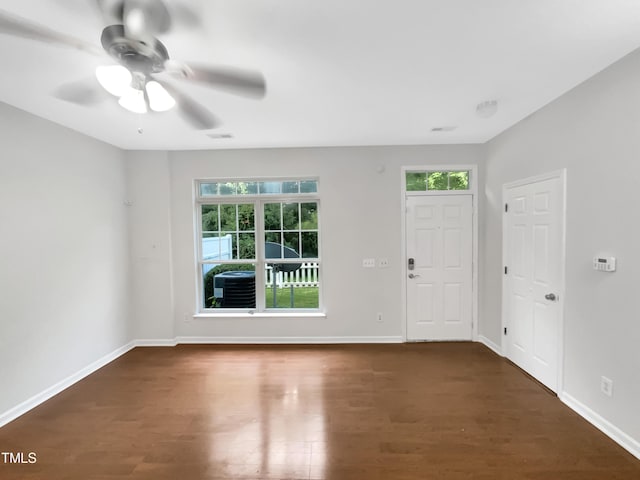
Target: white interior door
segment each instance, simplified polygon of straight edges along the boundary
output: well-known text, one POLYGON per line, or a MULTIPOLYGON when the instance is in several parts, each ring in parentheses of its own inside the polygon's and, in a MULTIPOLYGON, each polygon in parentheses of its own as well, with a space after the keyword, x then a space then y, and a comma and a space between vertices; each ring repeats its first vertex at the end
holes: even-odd
POLYGON ((504 320, 507 357, 552 390, 558 391, 559 348, 561 335, 562 311, 560 297, 562 278, 562 238, 564 226, 563 180, 559 176, 547 179, 505 188, 505 261, 506 271, 505 275, 504 320))
POLYGON ((407 340, 471 340, 472 336, 472 199, 472 195, 444 195, 440 196, 408 196, 406 203, 406 245, 407 261, 405 267, 407 278, 406 302, 407 322, 407 340))

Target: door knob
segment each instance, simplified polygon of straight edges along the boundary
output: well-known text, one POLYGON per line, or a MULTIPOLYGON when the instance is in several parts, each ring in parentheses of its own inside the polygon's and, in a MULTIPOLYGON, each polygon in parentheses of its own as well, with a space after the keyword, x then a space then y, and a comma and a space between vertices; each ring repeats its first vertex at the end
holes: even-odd
POLYGON ((409 273, 408 276, 411 279, 416 278, 421 276, 418 274, 409 273))
POLYGON ((552 301, 556 301, 557 298, 555 294, 554 293, 550 293, 545 295, 545 299, 552 301))

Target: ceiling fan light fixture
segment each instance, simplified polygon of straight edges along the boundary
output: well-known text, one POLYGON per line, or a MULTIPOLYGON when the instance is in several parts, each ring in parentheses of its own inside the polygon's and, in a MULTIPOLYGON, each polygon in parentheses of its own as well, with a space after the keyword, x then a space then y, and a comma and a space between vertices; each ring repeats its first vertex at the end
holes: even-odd
POLYGON ((120 98, 118 102, 122 107, 131 112, 136 113, 142 114, 147 113, 147 108, 146 103, 144 97, 144 91, 136 89, 130 87, 128 91, 123 94, 120 98))
POLYGON ((176 101, 166 90, 160 83, 152 80, 146 83, 146 90, 149 100, 150 107, 153 111, 160 112, 168 111, 176 105, 176 101))
POLYGON ((128 69, 120 65, 111 65, 107 66, 98 66, 95 72, 97 80, 104 89, 111 94, 117 97, 121 97, 126 94, 129 89, 131 89, 132 75, 128 69))
POLYGON ((142 9, 138 8, 133 8, 127 12, 124 22, 130 33, 134 35, 141 35, 145 30, 145 13, 142 9))

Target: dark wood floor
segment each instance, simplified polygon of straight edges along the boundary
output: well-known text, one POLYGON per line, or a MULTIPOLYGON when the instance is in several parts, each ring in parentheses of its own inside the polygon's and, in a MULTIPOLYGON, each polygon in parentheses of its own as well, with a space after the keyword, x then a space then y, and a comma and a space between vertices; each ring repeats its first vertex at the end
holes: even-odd
POLYGON ((566 480, 640 479, 640 462, 576 414, 536 382, 480 344, 454 343, 444 344, 293 346, 181 346, 174 348, 137 348, 0 430, 0 452, 35 452, 37 464, 0 465, 2 480, 113 479, 355 479, 359 480, 426 479, 523 479, 566 480))

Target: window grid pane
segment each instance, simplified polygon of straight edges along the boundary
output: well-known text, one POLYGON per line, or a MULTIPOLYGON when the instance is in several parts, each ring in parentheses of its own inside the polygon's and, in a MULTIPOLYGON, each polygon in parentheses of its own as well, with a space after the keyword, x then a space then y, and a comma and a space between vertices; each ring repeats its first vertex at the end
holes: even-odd
POLYGON ((457 172, 449 172, 449 190, 469 190, 469 171, 459 171, 457 172))
POLYGON ((305 309, 319 309, 319 262, 302 262, 296 270, 280 270, 272 264, 265 265, 265 305, 267 309, 288 309, 292 308, 305 309))
POLYGON ((219 194, 222 195, 236 195, 236 192, 237 184, 232 182, 226 182, 228 183, 223 183, 219 184, 219 194))
POLYGON ((206 264, 202 266, 203 283, 202 308, 214 308, 251 309, 256 308, 256 298, 257 290, 255 270, 257 265, 251 263, 244 264, 226 264, 212 265, 206 264))
POLYGON ((448 176, 447 172, 439 171, 428 172, 427 179, 427 190, 448 190, 448 176))
POLYGON ((281 205, 278 203, 269 203, 264 205, 264 227, 266 231, 275 230, 281 230, 282 223, 281 210, 281 205))
POLYGON ((317 181, 313 180, 315 181, 301 181, 300 184, 300 192, 303 193, 317 193, 318 189, 317 181))
POLYGON ((301 242, 302 248, 301 250, 303 258, 318 258, 318 232, 301 232, 301 242))
POLYGON ((426 191, 427 187, 427 176, 426 172, 406 172, 406 191, 426 191))
POLYGON ((268 181, 270 182, 259 182, 259 194, 278 194, 282 193, 282 182, 268 181))
POLYGON ((291 182, 283 182, 282 187, 282 193, 299 193, 299 184, 296 180, 291 182))
POLYGON ((300 207, 301 209, 300 217, 301 221, 301 230, 318 230, 318 212, 317 203, 313 202, 314 203, 301 203, 300 207))
POLYGON ((257 182, 239 182, 237 190, 238 195, 254 195, 258 193, 258 186, 257 182))
POLYGON ((299 230, 300 226, 300 215, 299 211, 300 207, 299 203, 289 203, 287 204, 283 204, 282 211, 282 220, 283 230, 299 230))
POLYGON ((216 183, 208 183, 204 184, 200 184, 200 195, 203 196, 214 196, 218 195, 218 184, 216 183))

